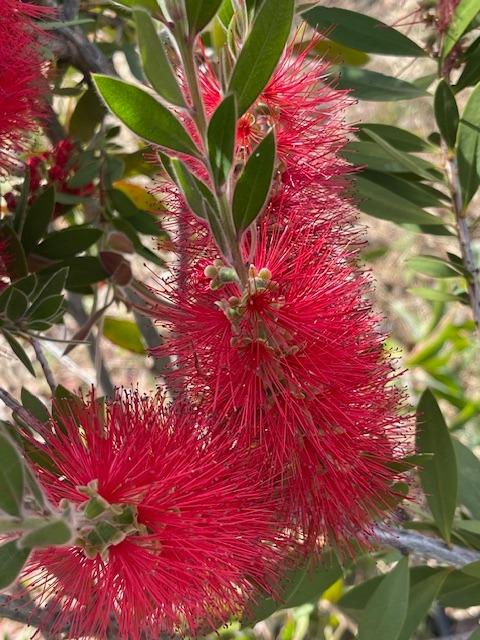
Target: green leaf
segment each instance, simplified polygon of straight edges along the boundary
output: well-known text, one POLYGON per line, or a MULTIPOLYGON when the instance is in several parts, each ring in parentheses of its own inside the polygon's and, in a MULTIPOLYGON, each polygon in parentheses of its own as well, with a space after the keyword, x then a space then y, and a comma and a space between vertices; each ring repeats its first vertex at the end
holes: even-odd
POLYGON ((457 439, 452 438, 456 458, 458 474, 458 503, 466 507, 475 519, 480 519, 480 461, 474 453, 457 439))
POLYGON ((7 331, 3 329, 3 334, 10 347, 16 356, 34 377, 36 376, 33 366, 28 356, 20 343, 7 331))
POLYGON ((475 86, 480 80, 480 40, 478 37, 467 50, 465 54, 466 62, 459 79, 453 88, 456 93, 468 86, 475 86))
POLYGON ((442 219, 427 212, 400 196, 393 193, 379 184, 372 182, 361 176, 357 176, 355 180, 355 185, 358 191, 360 198, 358 206, 363 211, 368 214, 378 218, 388 220, 397 224, 403 224, 408 223, 422 225, 443 225, 442 219))
POLYGON ((100 159, 90 158, 83 163, 68 182, 68 187, 75 189, 89 185, 91 183, 100 175, 102 167, 102 162, 100 159))
POLYGON ((112 189, 110 193, 110 198, 116 210, 124 218, 140 233, 155 236, 163 235, 165 233, 160 225, 158 217, 151 213, 137 208, 134 202, 124 192, 119 189, 112 189))
POLYGON ((480 82, 475 88, 470 96, 462 114, 458 128, 456 145, 457 147, 457 158, 459 177, 464 207, 466 207, 475 194, 479 185, 479 166, 480 162, 479 158, 480 142, 480 82))
POLYGON ((97 127, 102 121, 107 112, 107 110, 94 89, 90 86, 79 99, 71 116, 69 124, 69 135, 74 138, 82 142, 90 142, 97 127))
POLYGON ((49 414, 48 410, 39 398, 24 387, 22 387, 21 392, 21 401, 24 408, 28 410, 31 414, 41 422, 47 422, 49 419, 49 414))
POLYGON ((33 305, 29 311, 29 323, 40 320, 49 321, 57 317, 62 307, 64 301, 64 297, 61 293, 43 298, 33 305))
POLYGON ((184 0, 190 33, 195 35, 204 29, 214 17, 223 1, 221 0, 184 0))
POLYGON ((19 549, 15 539, 0 546, 0 590, 4 590, 15 582, 18 577, 30 554, 30 549, 19 549))
POLYGON ((480 626, 469 636, 468 640, 480 640, 480 626))
POLYGON ((368 169, 361 172, 360 177, 365 178, 407 200, 412 204, 422 207, 436 207, 440 208, 442 205, 442 201, 448 198, 440 191, 422 183, 413 181, 398 175, 388 174, 368 169))
POLYGON ((330 39, 343 45, 369 53, 399 56, 413 56, 418 57, 427 55, 426 51, 404 35, 395 29, 378 20, 367 15, 345 9, 321 6, 317 6, 305 12, 301 15, 309 24, 323 35, 327 33, 330 39))
POLYGON ((103 335, 113 343, 128 351, 139 354, 145 354, 146 352, 141 333, 136 323, 130 320, 111 316, 105 316, 103 324, 103 335))
POLYGON ((427 141, 412 133, 411 132, 395 126, 375 123, 359 123, 356 134, 359 139, 370 141, 370 136, 362 130, 367 129, 375 133, 391 145, 400 151, 409 152, 427 152, 432 150, 432 145, 427 141))
POLYGON ((420 399, 417 410, 417 422, 416 439, 418 451, 422 453, 434 453, 433 459, 425 463, 419 474, 424 493, 436 524, 443 538, 449 544, 451 539, 451 531, 457 500, 457 469, 454 449, 448 428, 437 402, 431 391, 426 389, 420 399))
POLYGON ((52 219, 55 205, 55 190, 53 186, 49 186, 39 195, 27 211, 21 239, 26 254, 28 255, 47 230, 48 226, 52 219))
POLYGON ((358 640, 370 640, 377 638, 384 640, 398 640, 403 626, 405 624, 408 607, 409 589, 409 579, 408 558, 402 558, 393 569, 383 578, 370 599, 361 617, 358 630, 358 640))
POLYGON ((170 111, 142 89, 134 85, 112 77, 98 74, 93 74, 95 86, 109 109, 131 130, 137 135, 149 142, 179 152, 198 157, 199 153, 194 143, 183 126, 170 111))
POLYGON ((18 547, 21 549, 43 548, 53 546, 60 546, 68 544, 72 538, 72 531, 65 520, 59 519, 47 523, 25 534, 18 542, 18 547))
POLYGON ((68 289, 73 289, 101 281, 106 279, 108 275, 101 263, 98 257, 88 256, 80 256, 64 261, 63 266, 70 268, 69 269, 65 287, 68 289))
POLYGON ((169 61, 162 42, 157 32, 155 24, 146 10, 139 8, 133 8, 133 14, 135 19, 140 53, 144 73, 149 82, 158 94, 171 104, 183 107, 185 103, 183 95, 169 61))
POLYGON ((232 204, 233 217, 236 229, 239 235, 252 224, 261 212, 267 201, 271 186, 275 167, 276 148, 274 132, 270 131, 267 135, 252 152, 236 184, 232 204))
POLYGON ((388 154, 392 157, 393 160, 404 166, 405 171, 414 173, 428 180, 432 180, 433 176, 431 172, 426 169, 424 163, 420 162, 418 158, 407 153, 397 150, 397 149, 374 132, 364 127, 363 131, 388 154))
POLYGON ((458 296, 441 290, 423 287, 413 287, 408 289, 409 292, 422 298, 426 300, 434 301, 439 302, 459 302, 460 300, 458 296))
POLYGON ((68 267, 63 267, 59 268, 56 264, 52 269, 54 274, 50 276, 50 269, 41 272, 42 278, 35 291, 35 297, 33 301, 32 306, 37 304, 47 297, 54 295, 60 294, 63 290, 65 286, 68 274, 68 267))
POLYGON ((220 104, 212 116, 208 128, 207 138, 209 158, 215 184, 219 186, 223 185, 227 178, 233 162, 235 148, 236 134, 236 120, 237 122, 235 99, 234 95, 228 95, 220 104))
POLYGON ((442 52, 442 60, 446 57, 461 37, 471 22, 480 11, 478 0, 460 0, 459 4, 456 7, 444 37, 442 52))
POLYGON ((24 314, 28 306, 28 299, 26 295, 15 287, 10 287, 10 293, 9 298, 6 307, 5 314, 9 321, 14 322, 20 319, 24 314))
MULTIPOLYGON (((354 165, 364 168, 365 165, 372 170, 384 173, 405 174, 407 179, 411 179, 412 175, 410 170, 406 168, 405 163, 393 157, 390 151, 374 142, 367 142, 362 140, 349 142, 342 151, 341 155, 354 165)), ((426 171, 431 172, 430 181, 434 176, 440 178, 440 174, 435 169, 434 165, 423 159, 417 156, 410 156, 406 152, 397 151, 401 155, 414 160, 417 166, 422 171, 426 171)))
POLYGON ((416 256, 407 260, 406 264, 415 271, 434 278, 447 278, 458 277, 462 275, 457 267, 446 260, 444 260, 435 256, 423 255, 425 256, 416 256))
POLYGON ((16 447, 8 435, 2 429, 0 432, 0 510, 12 516, 20 517, 22 513, 22 506, 24 490, 24 476, 23 463, 20 455, 16 447))
POLYGON ((181 160, 174 158, 170 160, 170 165, 172 169, 175 181, 181 189, 187 203, 194 214, 201 219, 208 219, 210 210, 215 208, 215 197, 206 184, 196 177, 181 160))
POLYGON ((287 572, 284 579, 285 588, 281 593, 278 601, 268 597, 256 600, 252 607, 247 608, 247 619, 243 622, 253 623, 267 618, 280 609, 295 607, 318 599, 322 593, 342 576, 342 569, 337 559, 333 553, 328 553, 319 559, 317 565, 313 568, 309 562, 301 567, 287 572))
POLYGON ((36 254, 53 259, 63 259, 83 252, 99 240, 102 235, 102 230, 80 226, 75 227, 73 226, 68 228, 53 232, 34 250, 36 254))
POLYGON ((293 0, 264 0, 256 16, 249 34, 238 57, 229 83, 228 92, 235 94, 237 100, 238 116, 242 115, 250 106, 260 94, 268 82, 279 60, 289 36, 293 17, 294 5, 293 0))
POLYGON ((407 615, 400 634, 397 640, 410 640, 413 636, 414 632, 425 617, 430 609, 449 573, 449 569, 437 572, 416 584, 411 586, 409 596, 407 615))
POLYGON ((440 132, 444 140, 451 150, 455 147, 456 138, 459 121, 459 113, 454 94, 450 86, 442 79, 438 85, 435 93, 434 102, 434 108, 436 121, 440 132))
POLYGON ((159 6, 156 0, 113 0, 117 3, 131 8, 136 6, 140 6, 145 8, 154 14, 160 16, 161 14, 159 6))
POLYGON ((0 223, 0 242, 4 242, 6 247, 4 251, 5 261, 5 268, 8 275, 12 281, 22 278, 28 274, 28 271, 26 257, 21 243, 17 234, 11 226, 5 222, 0 223))
POLYGON ((425 91, 410 83, 399 79, 366 69, 347 65, 340 65, 338 68, 340 73, 337 85, 339 89, 352 89, 351 94, 360 100, 371 101, 388 101, 409 100, 427 95, 425 91))

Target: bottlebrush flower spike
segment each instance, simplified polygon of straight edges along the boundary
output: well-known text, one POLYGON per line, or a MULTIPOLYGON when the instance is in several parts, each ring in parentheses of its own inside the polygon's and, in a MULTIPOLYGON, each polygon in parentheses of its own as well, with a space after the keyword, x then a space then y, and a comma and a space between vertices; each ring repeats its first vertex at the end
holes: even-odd
POLYGON ((178 407, 168 410, 159 398, 144 397, 135 391, 118 392, 106 408, 106 415, 93 394, 88 401, 72 406, 69 412, 60 408, 61 417, 42 430, 43 443, 31 439, 50 459, 55 471, 38 468, 36 473, 50 500, 56 505, 65 499, 78 506, 79 533, 75 546, 36 551, 25 575, 32 596, 59 613, 48 628, 53 634, 68 626, 68 637, 105 637, 110 624, 117 624, 120 639, 158 638, 161 633, 194 633, 215 628, 240 611, 257 585, 270 591, 282 542, 273 525, 274 501, 267 486, 260 478, 255 453, 244 452, 219 438, 203 437, 208 425, 200 413, 178 407))
POLYGON ((51 10, 27 4, 19 0, 0 0, 0 76, 1 80, 0 99, 0 173, 5 173, 11 168, 14 156, 25 148, 26 137, 37 129, 39 120, 43 114, 42 99, 44 81, 43 70, 44 65, 33 19, 51 15, 51 10))
POLYGON ((360 537, 387 505, 396 476, 387 464, 404 453, 408 430, 397 414, 401 394, 392 387, 392 370, 384 353, 379 321, 370 308, 368 280, 356 268, 359 239, 345 214, 345 202, 339 201, 330 218, 317 217, 309 195, 303 191, 284 201, 279 196, 266 212, 256 231, 256 247, 245 247, 245 258, 250 252, 250 277, 246 293, 236 283, 224 284, 230 272, 214 259, 214 253, 191 264, 187 281, 179 288, 160 292, 173 298, 173 306, 166 309, 160 305, 152 312, 173 336, 155 355, 174 354, 182 383, 188 387, 192 400, 200 397, 211 415, 218 415, 218 429, 245 446, 263 449, 265 469, 285 476, 284 492, 293 520, 313 541, 321 534, 332 541, 345 542, 349 536, 360 537), (304 216, 292 213, 292 206, 304 210, 304 216))

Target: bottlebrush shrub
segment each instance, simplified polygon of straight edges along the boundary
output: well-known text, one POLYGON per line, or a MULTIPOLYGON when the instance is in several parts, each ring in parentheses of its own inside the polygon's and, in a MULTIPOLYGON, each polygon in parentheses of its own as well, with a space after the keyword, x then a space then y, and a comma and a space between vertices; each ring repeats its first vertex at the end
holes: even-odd
MULTIPOLYGON (((160 293, 174 299, 173 307, 156 306, 152 312, 172 337, 154 351, 155 356, 175 355, 176 374, 182 385, 186 384, 192 399, 207 403, 209 414, 217 416, 217 429, 246 446, 264 450, 265 470, 272 469, 275 477, 284 475, 284 506, 293 524, 313 543, 320 535, 333 542, 346 543, 351 536, 359 539, 390 504, 396 475, 388 464, 408 451, 409 426, 398 414, 402 395, 393 384, 393 370, 384 351, 380 320, 370 307, 368 277, 357 268, 361 237, 355 225, 356 213, 344 192, 350 168, 338 155, 348 136, 341 117, 348 98, 327 83, 327 66, 323 60, 308 58, 310 47, 298 55, 290 44, 261 96, 240 120, 237 130, 237 158, 242 159, 271 126, 277 133, 278 162, 269 204, 261 218, 243 237, 243 260, 250 265, 248 283, 242 285, 177 194, 177 214, 190 224, 191 262, 169 282, 159 281, 160 293), (252 124, 248 135, 242 122, 252 124)), ((208 113, 221 98, 218 82, 210 69, 200 77, 208 113)))
POLYGON ((39 120, 43 114, 42 97, 45 91, 45 86, 43 73, 44 63, 37 38, 38 34, 33 20, 51 14, 51 10, 27 4, 19 0, 0 0, 0 75, 2 82, 2 88, 0 92, 0 172, 5 173, 12 165, 12 157, 24 149, 28 135, 37 130, 39 120))
POLYGON ((57 506, 65 499, 77 507, 78 538, 72 547, 37 550, 24 573, 31 594, 54 611, 49 629, 58 633, 67 626, 71 637, 91 636, 104 637, 114 616, 122 638, 158 637, 158 633, 216 628, 232 615, 239 613, 258 585, 271 593, 280 551, 285 551, 285 543, 274 521, 275 502, 258 469, 257 456, 221 438, 205 437, 209 418, 184 407, 165 408, 161 397, 144 397, 136 391, 118 391, 104 409, 93 393, 86 401, 57 407, 54 418, 40 433, 42 443, 33 437, 30 442, 51 460, 48 469, 38 467, 34 470, 49 499, 57 506))

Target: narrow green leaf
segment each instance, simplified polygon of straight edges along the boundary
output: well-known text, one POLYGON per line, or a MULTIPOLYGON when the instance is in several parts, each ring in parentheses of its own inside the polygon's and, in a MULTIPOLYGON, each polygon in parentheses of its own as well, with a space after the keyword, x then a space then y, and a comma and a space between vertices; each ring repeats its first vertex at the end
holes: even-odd
POLYGON ((240 234, 252 224, 261 212, 266 203, 271 186, 275 167, 276 148, 274 132, 270 131, 267 135, 252 152, 236 185, 232 204, 233 216, 237 233, 240 234))
POLYGON ((20 517, 22 512, 22 506, 24 490, 24 476, 23 463, 20 455, 16 447, 3 428, 0 432, 0 512, 3 511, 11 516, 20 517))
POLYGON ((194 176, 185 163, 173 157, 170 162, 175 179, 183 194, 189 207, 196 216, 203 219, 208 219, 209 209, 214 203, 214 194, 212 194, 206 184, 194 176), (207 192, 210 194, 207 197, 207 192))
POLYGON ((463 111, 458 128, 456 144, 457 150, 457 158, 459 177, 464 207, 466 207, 475 194, 480 183, 479 175, 480 153, 480 82, 473 91, 463 111))
POLYGON ((478 0, 460 0, 455 9, 444 37, 442 52, 442 60, 446 57, 461 37, 471 22, 480 11, 480 8, 478 0))
POLYGON ((448 428, 437 402, 431 391, 427 388, 422 395, 417 410, 417 424, 416 439, 418 451, 422 453, 433 453, 434 457, 424 465, 419 474, 423 490, 436 524, 446 542, 450 544, 451 536, 451 529, 457 501, 457 469, 454 449, 448 428))
POLYGON ((400 32, 380 21, 365 14, 340 8, 319 6, 304 12, 302 16, 310 26, 319 31, 323 35, 327 32, 330 39, 343 45, 369 53, 399 56, 412 56, 419 57, 427 55, 426 51, 400 32))
POLYGON ((49 270, 48 273, 41 272, 42 278, 35 291, 35 297, 32 303, 32 306, 37 304, 47 297, 61 293, 65 286, 68 274, 68 267, 59 267, 55 266, 52 270, 53 272, 51 276, 49 270))
POLYGON ((342 65, 338 67, 340 73, 337 86, 341 89, 352 89, 351 94, 360 100, 371 101, 388 101, 409 100, 427 95, 425 91, 410 83, 399 79, 366 69, 347 65, 342 65))
POLYGON ((10 287, 10 295, 6 307, 5 313, 7 317, 12 323, 20 319, 24 314, 28 306, 28 299, 26 295, 21 291, 14 287, 10 287))
POLYGON ((468 640, 480 640, 480 626, 469 636, 468 640))
MULTIPOLYGON (((363 168, 368 167, 368 169, 382 173, 393 174, 407 174, 406 179, 411 177, 411 171, 407 169, 404 163, 393 157, 390 152, 376 143, 361 140, 349 142, 341 152, 341 155, 354 165, 363 168)), ((440 178, 440 174, 436 172, 434 165, 430 163, 422 158, 415 156, 415 162, 421 169, 432 173, 431 179, 435 176, 440 178)), ((409 154, 399 151, 404 156, 409 154)))
POLYGON ((356 134, 358 138, 369 141, 371 137, 362 130, 367 129, 375 133, 391 145, 400 151, 409 152, 427 152, 432 150, 432 145, 427 141, 412 133, 411 132, 395 126, 370 122, 368 123, 361 123, 357 126, 357 130, 356 134))
POLYGON ((184 0, 190 33, 194 35, 198 33, 204 29, 214 17, 223 1, 221 0, 184 0))
POLYGON ((480 38, 477 38, 469 47, 465 53, 466 62, 459 78, 453 89, 456 93, 467 87, 476 85, 480 80, 480 38))
POLYGON ((20 343, 7 331, 3 329, 3 334, 10 347, 16 356, 34 377, 36 376, 33 366, 28 356, 20 343))
POLYGON ((458 296, 441 290, 424 287, 413 287, 408 289, 409 292, 422 298, 426 300, 442 302, 459 302, 460 300, 458 296))
POLYGON ((151 12, 155 15, 161 16, 161 12, 157 0, 114 0, 114 2, 130 8, 137 6, 140 6, 145 8, 151 12))
POLYGON ((154 22, 146 10, 139 8, 134 8, 133 13, 136 24, 140 54, 142 62, 143 70, 147 79, 158 94, 171 104, 183 107, 185 103, 183 95, 169 61, 162 42, 159 36, 154 22))
POLYGON ((100 174, 102 166, 102 160, 89 158, 89 160, 83 163, 68 182, 68 187, 74 189, 80 188, 88 185, 94 181, 100 174))
POLYGON ((107 110, 93 87, 89 87, 78 100, 69 122, 69 135, 73 138, 83 142, 89 142, 92 138, 97 127, 101 123, 107 112, 107 110))
POLYGON ((108 274, 102 265, 98 257, 90 256, 79 256, 64 261, 63 266, 68 267, 68 275, 65 286, 68 289, 73 289, 84 286, 104 280, 108 278, 108 274))
POLYGON ((289 36, 293 17, 294 7, 294 0, 264 0, 256 16, 250 33, 242 48, 237 60, 229 83, 228 92, 235 94, 237 100, 238 116, 242 115, 257 98, 268 82, 279 60, 289 36))
POLYGON ((416 256, 411 258, 406 261, 409 267, 418 272, 434 278, 446 278, 459 277, 461 274, 456 266, 443 259, 433 256, 426 255, 424 256, 416 256))
POLYGON ((442 207, 442 203, 448 200, 447 196, 440 191, 420 182, 415 182, 400 175, 394 175, 368 169, 361 172, 360 177, 365 178, 383 187, 407 200, 412 204, 421 207, 442 207))
POLYGON ((430 609, 449 573, 449 569, 437 572, 416 584, 411 586, 409 597, 408 607, 405 621, 400 634, 397 640, 411 640, 415 631, 427 614, 430 609))
POLYGON ((144 90, 134 85, 112 77, 94 74, 93 77, 96 88, 110 110, 133 132, 147 141, 165 148, 195 156, 199 155, 196 146, 183 126, 170 111, 144 90))
POLYGON ((27 256, 33 248, 46 232, 49 224, 52 221, 55 204, 55 190, 53 186, 49 186, 39 195, 27 211, 24 225, 22 233, 22 243, 27 256))
POLYGON ((464 506, 469 510, 473 517, 480 520, 480 461, 474 453, 457 439, 452 438, 456 458, 458 474, 458 503, 464 506))
POLYGON ((457 131, 459 123, 459 113, 454 94, 450 86, 442 79, 438 85, 435 93, 434 102, 434 108, 436 121, 440 132, 444 140, 450 149, 454 148, 456 140, 457 131))
POLYGON ((132 353, 145 354, 146 352, 141 333, 136 323, 128 319, 114 317, 112 316, 105 316, 103 324, 103 335, 113 343, 132 353))
POLYGON ((409 589, 409 579, 408 558, 402 558, 393 569, 383 578, 370 599, 361 617, 358 630, 358 640, 370 640, 377 638, 384 640, 398 640, 403 626, 405 624, 408 607, 409 589))
POLYGON ((418 175, 430 181, 433 179, 432 173, 427 170, 421 162, 418 162, 418 158, 407 153, 397 150, 397 149, 374 132, 368 129, 364 128, 364 132, 399 164, 404 166, 406 171, 408 171, 418 175))
POLYGON ((408 223, 422 225, 443 225, 443 220, 439 217, 432 215, 399 195, 393 193, 379 184, 370 181, 360 175, 355 178, 355 185, 357 189, 359 198, 359 208, 366 213, 375 217, 391 221, 397 224, 403 224, 408 223))
POLYGON ((30 554, 30 549, 19 549, 15 539, 0 546, 0 590, 4 590, 15 582, 18 577, 30 554))
POLYGON ((209 158, 214 180, 217 186, 223 185, 227 178, 233 162, 235 148, 236 132, 236 120, 237 122, 235 99, 234 95, 229 95, 219 104, 210 121, 207 134, 209 158))
POLYGON ((102 231, 99 229, 77 226, 72 226, 49 234, 43 242, 35 248, 36 254, 53 259, 60 259, 67 258, 76 254, 81 253, 92 246, 102 235, 102 231))
POLYGON ((64 302, 64 298, 63 294, 56 294, 42 299, 32 306, 29 312, 29 318, 28 316, 29 323, 35 321, 41 320, 48 321, 57 316, 64 302))
POLYGON ((47 422, 49 419, 49 413, 46 407, 39 398, 24 387, 22 387, 21 392, 21 400, 23 407, 29 411, 33 416, 42 422, 47 422))
POLYGON ((65 520, 59 519, 47 523, 25 534, 18 542, 19 549, 26 549, 41 548, 53 546, 60 546, 68 544, 72 538, 72 531, 65 520))

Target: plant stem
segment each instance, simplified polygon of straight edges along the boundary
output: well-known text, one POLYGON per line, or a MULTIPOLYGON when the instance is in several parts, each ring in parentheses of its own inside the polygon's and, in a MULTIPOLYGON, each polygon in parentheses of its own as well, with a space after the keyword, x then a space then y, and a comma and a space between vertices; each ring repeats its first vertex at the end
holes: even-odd
POLYGON ((463 263, 465 268, 469 273, 471 277, 467 280, 467 285, 469 298, 474 320, 478 331, 480 331, 480 269, 476 263, 471 244, 471 235, 468 220, 464 206, 462 197, 457 163, 455 157, 447 158, 447 170, 452 198, 453 208, 455 216, 459 242, 463 263))
POLYGON ((57 386, 53 373, 47 360, 39 340, 35 338, 32 338, 31 341, 33 347, 38 361, 43 371, 46 380, 49 386, 53 394, 57 386))

